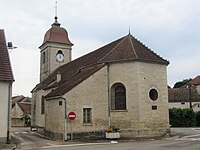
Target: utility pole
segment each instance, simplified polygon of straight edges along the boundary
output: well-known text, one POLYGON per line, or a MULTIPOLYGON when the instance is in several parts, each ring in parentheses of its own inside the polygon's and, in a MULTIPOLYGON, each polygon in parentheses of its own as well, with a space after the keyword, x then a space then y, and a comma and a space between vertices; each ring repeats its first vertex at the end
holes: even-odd
POLYGON ((192 89, 191 89, 193 85, 190 85, 186 87, 189 89, 189 105, 191 109, 192 107, 192 89))

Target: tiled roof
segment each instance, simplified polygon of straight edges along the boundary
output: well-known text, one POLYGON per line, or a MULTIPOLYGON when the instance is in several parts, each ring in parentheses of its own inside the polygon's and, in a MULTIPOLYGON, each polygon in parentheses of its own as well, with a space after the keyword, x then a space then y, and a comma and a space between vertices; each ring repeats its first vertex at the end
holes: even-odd
POLYGON ((129 33, 128 35, 123 37, 100 48, 71 62, 64 65, 55 70, 52 74, 50 74, 48 78, 38 85, 37 86, 34 90, 44 89, 48 89, 53 87, 56 88, 45 97, 51 97, 63 95, 78 84, 103 67, 108 63, 127 61, 139 61, 155 63, 166 65, 170 64, 169 63, 168 61, 159 56, 139 41, 131 35, 129 33), (58 85, 56 82, 56 76, 58 72, 60 72, 62 78, 58 85))
POLYGON ((28 97, 24 97, 26 98, 21 102, 30 103, 31 103, 32 99, 33 98, 28 97))
POLYGON ((29 103, 17 103, 18 105, 25 114, 31 114, 31 104, 29 103))
POLYGON ((16 96, 12 97, 12 109, 15 105, 15 103, 20 102, 25 98, 23 95, 18 95, 20 96, 16 96))
POLYGON ((48 42, 55 42, 71 45, 73 45, 70 41, 68 37, 68 33, 64 28, 60 27, 60 23, 57 22, 57 18, 56 20, 52 25, 52 26, 45 34, 44 38, 43 43, 42 45, 48 42))
POLYGON ((169 103, 178 102, 189 102, 191 98, 192 103, 193 102, 200 102, 200 92, 199 94, 195 86, 194 86, 192 87, 191 88, 191 94, 190 92, 190 88, 185 87, 181 88, 169 88, 168 91, 168 97, 169 103))
POLYGON ((185 85, 183 86, 194 85, 200 85, 200 75, 196 77, 190 81, 185 85))
POLYGON ((14 81, 14 80, 11 67, 9 56, 6 43, 4 32, 4 30, 0 29, 0 80, 3 81, 14 81))
POLYGON ((31 104, 31 98, 30 97, 26 97, 22 95, 18 95, 20 96, 13 96, 12 99, 12 109, 14 107, 16 103, 27 103, 31 104))

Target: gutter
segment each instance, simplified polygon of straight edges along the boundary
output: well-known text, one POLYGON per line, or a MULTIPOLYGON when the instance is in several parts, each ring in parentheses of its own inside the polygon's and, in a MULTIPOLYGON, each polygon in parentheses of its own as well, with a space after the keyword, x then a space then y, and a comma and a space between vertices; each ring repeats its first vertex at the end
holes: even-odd
POLYGON ((111 105, 110 92, 110 63, 107 63, 107 81, 108 85, 107 83, 107 88, 108 92, 107 90, 108 94, 108 122, 110 128, 111 125, 111 113, 110 115, 111 105))
POLYGON ((8 114, 7 119, 7 138, 6 143, 9 144, 10 144, 10 108, 11 106, 10 105, 11 97, 12 83, 13 82, 9 83, 8 92, 8 112, 7 116, 8 114))

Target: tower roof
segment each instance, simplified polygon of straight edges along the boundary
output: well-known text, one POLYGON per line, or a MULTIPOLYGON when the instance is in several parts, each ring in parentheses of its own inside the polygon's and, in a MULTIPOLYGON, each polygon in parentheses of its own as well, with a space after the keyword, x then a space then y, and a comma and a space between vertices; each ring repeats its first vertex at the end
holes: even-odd
POLYGON ((73 45, 70 41, 68 35, 68 33, 65 28, 61 27, 60 28, 60 23, 58 23, 57 19, 59 18, 55 17, 55 21, 52 25, 52 26, 45 34, 43 42, 41 46, 46 43, 48 42, 61 43, 69 45, 73 46, 71 45, 73 45))

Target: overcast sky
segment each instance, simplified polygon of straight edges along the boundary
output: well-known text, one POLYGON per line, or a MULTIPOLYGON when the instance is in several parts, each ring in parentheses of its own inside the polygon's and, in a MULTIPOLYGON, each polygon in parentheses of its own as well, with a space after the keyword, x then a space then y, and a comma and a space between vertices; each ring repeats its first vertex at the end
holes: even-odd
MULTIPOLYGON (((70 40, 74 44, 72 54, 73 59, 83 55, 119 38, 128 34, 129 26, 131 30, 131 34, 137 38, 159 55, 171 62, 168 68, 168 85, 173 86, 176 81, 189 78, 193 78, 200 74, 200 0, 58 0, 58 21, 68 32, 70 40)), ((42 44, 45 32, 49 29, 54 21, 55 11, 55 0, 0 0, 0 28, 5 30, 6 38, 7 41, 12 41, 14 45, 19 48, 13 49, 10 53, 11 60, 15 81, 13 85, 13 95, 18 95, 31 96, 30 92, 39 81, 39 66, 40 52, 38 47, 42 44)))

